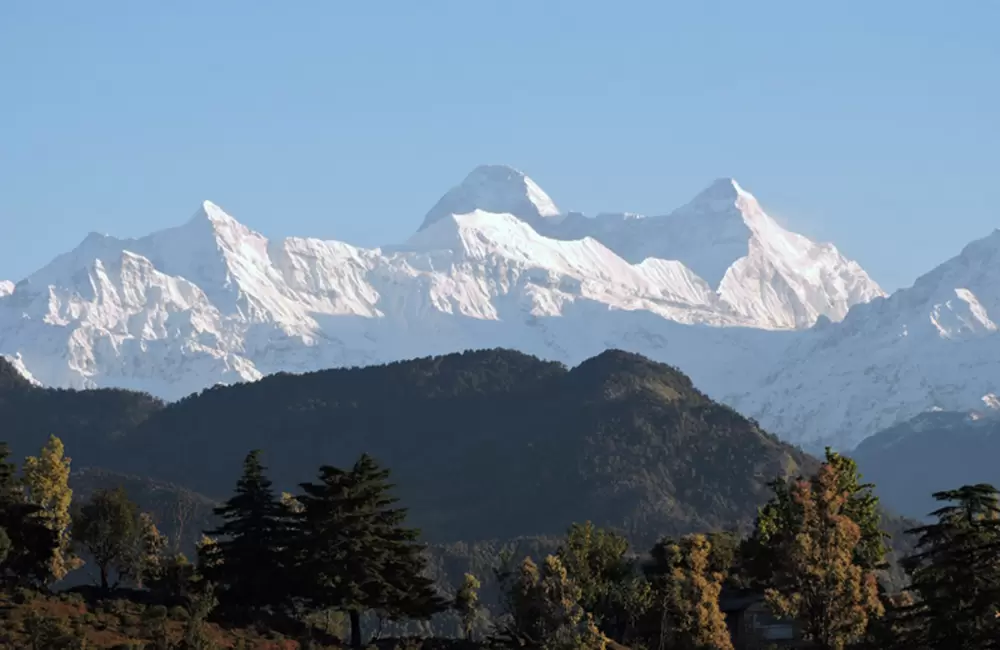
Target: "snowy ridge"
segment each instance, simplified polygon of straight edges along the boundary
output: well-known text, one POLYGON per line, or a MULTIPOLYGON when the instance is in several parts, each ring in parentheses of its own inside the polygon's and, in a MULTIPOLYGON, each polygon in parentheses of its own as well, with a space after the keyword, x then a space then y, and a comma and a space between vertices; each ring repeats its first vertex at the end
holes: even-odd
POLYGON ((729 178, 717 181, 687 205, 663 216, 562 214, 535 182, 514 169, 491 166, 476 169, 429 212, 421 228, 403 244, 374 249, 308 238, 271 239, 248 228, 209 201, 182 225, 133 240, 93 234, 0 297, 0 353, 19 359, 25 371, 48 386, 118 386, 143 390, 172 399, 220 382, 251 381, 268 373, 376 363, 472 348, 504 346, 573 364, 613 346, 677 365, 703 390, 743 411, 786 439, 814 448, 826 443, 846 449, 875 431, 937 406, 949 410, 981 409, 983 395, 1000 394, 995 337, 1000 309, 1000 232, 968 246, 962 254, 918 280, 914 287, 887 297, 857 263, 843 257, 834 246, 811 241, 778 225, 749 193, 729 178))
POLYGON ((31 384, 35 386, 42 386, 41 382, 34 378, 25 366, 20 356, 20 355, 11 356, 5 355, 0 355, 4 359, 25 379, 31 384))
POLYGON ((732 179, 718 179, 688 204, 668 215, 641 219, 629 214, 609 215, 591 219, 576 215, 545 232, 559 237, 574 238, 589 235, 599 239, 625 258, 634 261, 652 258, 678 260, 706 281, 733 310, 763 327, 778 328, 808 328, 821 316, 834 320, 841 320, 852 305, 886 295, 856 262, 844 258, 832 244, 819 244, 783 228, 762 209, 756 198, 732 179))
POLYGON ((536 226, 547 221, 553 223, 561 221, 561 213, 553 201, 534 181, 518 170, 503 165, 483 165, 475 169, 457 186, 444 195, 425 217, 420 229, 424 229, 436 222, 451 215, 471 213, 476 210, 499 214, 514 214, 531 225, 536 226))
POLYGON ((984 400, 1000 391, 1000 347, 995 321, 1000 315, 1000 230, 967 246, 959 255, 919 278, 911 288, 901 290, 888 297, 854 307, 841 323, 818 328, 790 337, 790 344, 764 384, 747 388, 739 395, 730 395, 727 401, 746 412, 755 413, 774 430, 816 448, 828 443, 848 449, 873 433, 916 416, 933 407, 945 411, 968 411, 982 408, 984 400))

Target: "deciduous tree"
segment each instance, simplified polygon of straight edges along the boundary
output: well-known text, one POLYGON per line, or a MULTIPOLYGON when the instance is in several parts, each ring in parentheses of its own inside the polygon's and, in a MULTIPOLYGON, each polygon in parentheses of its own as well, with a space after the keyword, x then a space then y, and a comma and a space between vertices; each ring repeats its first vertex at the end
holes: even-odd
POLYGON ((9 449, 5 443, 0 443, 0 527, 5 531, 7 539, 7 552, 0 566, 0 580, 6 583, 27 584, 44 584, 51 579, 51 560, 60 544, 55 531, 46 524, 41 507, 28 502, 22 483, 17 477, 15 465, 9 461, 9 449))
POLYGON ((101 589, 105 591, 117 586, 122 579, 129 576, 135 561, 135 550, 139 540, 139 510, 137 505, 131 501, 122 487, 111 490, 100 490, 93 494, 89 502, 82 506, 73 523, 73 540, 89 553, 98 569, 101 589), (115 582, 110 580, 115 575, 115 582))
POLYGON ((688 535, 676 541, 665 540, 653 548, 651 563, 644 568, 653 588, 653 601, 657 616, 655 643, 657 647, 684 650, 732 650, 732 642, 719 601, 725 573, 713 569, 712 544, 705 535, 688 535))
POLYGON ((863 543, 862 528, 849 516, 851 494, 845 489, 835 465, 829 462, 822 465, 815 478, 793 482, 787 493, 793 507, 790 516, 784 519, 785 530, 779 530, 769 538, 772 544, 767 550, 774 563, 767 593, 768 603, 777 615, 799 621, 807 637, 821 650, 840 650, 864 638, 869 619, 883 615, 875 573, 856 552, 856 547, 863 543))
POLYGON ((481 582, 473 575, 466 572, 462 585, 456 593, 452 606, 458 615, 461 621, 463 637, 467 639, 471 639, 475 627, 481 615, 481 609, 478 591, 481 587, 481 582))
POLYGON ((69 486, 71 458, 64 456, 64 446, 61 440, 53 434, 37 456, 26 457, 23 469, 23 480, 28 501, 40 509, 38 516, 55 535, 57 540, 57 545, 49 561, 49 573, 53 581, 61 580, 70 571, 80 566, 79 560, 73 555, 71 547, 71 520, 70 507, 72 499, 72 491, 69 486))
POLYGON ((575 524, 568 531, 566 540, 556 552, 569 577, 581 590, 580 605, 592 615, 597 625, 612 638, 624 643, 638 619, 642 616, 649 603, 650 596, 649 585, 639 574, 634 560, 629 557, 629 543, 623 536, 612 531, 596 527, 590 522, 575 524))
POLYGON ((605 650, 609 640, 598 628, 592 617, 581 605, 582 591, 569 576, 559 557, 550 554, 540 570, 530 557, 524 559, 516 571, 502 570, 499 575, 504 594, 505 616, 501 623, 503 636, 518 646, 543 650, 605 650))

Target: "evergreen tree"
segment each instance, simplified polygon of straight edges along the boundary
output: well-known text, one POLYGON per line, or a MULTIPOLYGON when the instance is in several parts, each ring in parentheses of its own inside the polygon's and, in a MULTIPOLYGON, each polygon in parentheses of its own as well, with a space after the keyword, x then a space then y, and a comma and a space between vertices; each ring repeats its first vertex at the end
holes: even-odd
POLYGON ((98 490, 80 510, 73 523, 73 541, 88 551, 99 571, 101 588, 106 592, 119 584, 122 579, 129 576, 134 566, 136 549, 140 539, 140 514, 137 505, 131 501, 122 487, 111 490, 98 490), (111 577, 114 572, 118 577, 112 585, 111 577))
POLYGON ((70 507, 72 499, 72 491, 69 486, 71 458, 64 456, 64 446, 61 440, 53 434, 42 449, 38 457, 26 457, 23 469, 23 479, 28 502, 40 508, 39 516, 48 528, 54 532, 58 544, 50 560, 50 576, 53 581, 61 580, 70 571, 78 567, 80 563, 71 551, 71 520, 70 507))
POLYGON ((285 594, 282 569, 284 564, 283 550, 287 542, 284 536, 287 525, 287 512, 277 499, 260 458, 260 450, 249 452, 244 461, 242 474, 237 483, 234 496, 213 511, 225 522, 219 528, 205 533, 216 537, 213 549, 213 563, 205 568, 205 577, 219 586, 221 603, 234 610, 251 616, 265 609, 282 604, 285 594))
POLYGON ((788 521, 793 527, 770 537, 773 545, 767 549, 774 563, 767 593, 768 603, 778 616, 799 620, 807 637, 820 650, 840 650, 863 639, 870 619, 880 617, 884 611, 879 598, 876 576, 873 570, 862 565, 855 547, 863 543, 861 527, 848 515, 851 495, 844 488, 834 463, 825 463, 812 480, 799 480, 787 490, 795 509, 788 521))
POLYGON ((303 509, 298 515, 296 556, 299 562, 297 592, 315 609, 331 608, 348 613, 351 625, 351 645, 356 648, 362 645, 361 617, 366 611, 377 610, 391 620, 404 618, 427 619, 445 608, 445 602, 435 594, 432 581, 425 576, 426 562, 421 545, 416 542, 418 531, 404 527, 406 510, 395 506, 397 499, 390 496, 389 471, 381 468, 370 456, 363 455, 349 471, 328 466, 320 467, 319 482, 302 484, 303 494, 297 498, 303 509))
POLYGON ((917 548, 914 554, 904 559, 904 565, 911 577, 911 589, 920 599, 910 610, 910 618, 914 624, 908 640, 910 647, 934 650, 954 647, 955 639, 961 639, 965 650, 979 650, 1000 648, 1000 622, 997 617, 1000 604, 1000 507, 997 490, 992 485, 978 484, 933 494, 936 500, 952 503, 932 512, 937 522, 913 529, 911 533, 918 536, 917 548))

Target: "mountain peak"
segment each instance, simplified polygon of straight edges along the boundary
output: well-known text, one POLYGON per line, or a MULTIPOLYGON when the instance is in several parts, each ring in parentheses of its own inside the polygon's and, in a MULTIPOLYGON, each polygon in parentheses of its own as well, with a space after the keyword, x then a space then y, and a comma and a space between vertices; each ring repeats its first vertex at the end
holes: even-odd
POLYGON ((743 188, 734 178, 724 177, 715 180, 692 200, 689 205, 694 205, 706 207, 716 211, 734 207, 741 200, 756 203, 755 197, 743 188))
POLYGON ((509 213, 531 224, 562 217, 559 209, 548 195, 530 178, 518 169, 503 165, 481 165, 470 172, 461 183, 447 192, 427 214, 420 228, 422 230, 436 221, 454 214, 465 214, 478 210, 491 213, 509 213))
POLYGON ((220 206, 209 200, 204 200, 189 221, 190 224, 208 222, 214 226, 238 224, 236 220, 222 209, 220 206))

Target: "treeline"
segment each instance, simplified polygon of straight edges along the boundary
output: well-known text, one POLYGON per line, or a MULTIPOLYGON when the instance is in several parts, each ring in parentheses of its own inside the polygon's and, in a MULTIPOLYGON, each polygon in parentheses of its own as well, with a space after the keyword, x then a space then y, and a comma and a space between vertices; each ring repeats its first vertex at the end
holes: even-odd
MULTIPOLYGON (((586 523, 573 525, 554 553, 537 558, 501 553, 491 576, 467 575, 457 589, 445 589, 428 578, 426 551, 393 494, 389 471, 364 454, 349 468, 324 466, 294 494, 275 492, 258 451, 247 455, 233 495, 215 511, 222 524, 205 532, 194 559, 168 551, 167 540, 121 489, 100 490, 74 508, 68 483, 70 463, 59 440, 53 436, 37 457, 28 457, 20 473, 0 448, 0 580, 7 595, 29 588, 48 590, 85 562, 94 570, 96 596, 138 600, 152 607, 143 648, 211 648, 208 623, 279 630, 299 640, 299 647, 332 646, 344 641, 357 648, 377 637, 380 621, 425 621, 448 614, 467 644, 547 650, 604 649, 615 644, 650 650, 734 650, 734 628, 725 618, 726 600, 734 594, 758 594, 773 617, 792 624, 798 636, 820 650, 945 649, 989 650, 1000 646, 1000 507, 997 490, 988 485, 968 486, 934 495, 943 504, 929 524, 912 529, 916 550, 902 561, 910 581, 905 589, 890 593, 885 587, 887 534, 881 529, 878 502, 851 459, 830 452, 814 476, 772 482, 773 496, 761 509, 748 537, 720 531, 666 538, 636 553, 622 534, 586 523), (167 634, 167 609, 183 609, 184 632, 172 641, 167 634), (478 594, 486 579, 499 583, 501 598, 492 608, 478 594)), ((86 635, 50 634, 37 624, 31 647, 86 648, 86 635)), ((18 639, 29 639, 22 623, 18 639)))

